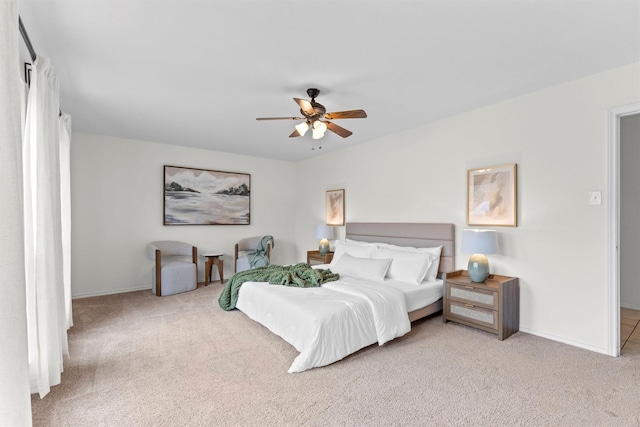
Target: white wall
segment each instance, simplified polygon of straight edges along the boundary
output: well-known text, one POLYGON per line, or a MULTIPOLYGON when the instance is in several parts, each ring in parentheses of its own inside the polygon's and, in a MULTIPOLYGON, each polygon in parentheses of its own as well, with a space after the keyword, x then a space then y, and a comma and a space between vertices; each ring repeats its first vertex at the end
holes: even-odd
MULTIPOLYGON (((640 62, 443 120, 401 133, 299 163, 296 175, 296 233, 301 258, 305 251, 317 245, 310 230, 323 220, 325 189, 345 188, 347 221, 451 222, 455 224, 458 248, 462 229, 466 227, 466 171, 471 168, 518 163, 518 228, 498 228, 501 254, 489 256, 492 272, 519 277, 521 291, 520 324, 521 330, 605 353, 607 349, 606 204, 606 109, 639 101, 640 62), (588 191, 603 190, 603 205, 588 205, 588 191)), ((469 256, 456 249, 456 266, 464 270, 469 256)), ((371 116, 368 120, 382 120, 371 116)))
POLYGON ((640 310, 640 224, 638 218, 640 211, 640 113, 621 118, 620 123, 620 302, 622 307, 640 310))
POLYGON ((225 278, 233 274, 233 249, 236 241, 243 237, 270 234, 276 239, 271 261, 275 263, 292 262, 297 251, 293 226, 294 197, 292 187, 296 167, 291 163, 196 149, 74 132, 72 142, 72 293, 76 297, 113 293, 151 288, 151 269, 154 263, 146 258, 145 245, 153 240, 181 240, 195 244, 201 250, 223 250, 225 278), (163 165, 171 165, 251 174, 251 225, 192 226, 163 226, 163 165))
MULTIPOLYGON (((295 164, 174 146, 75 133, 72 143, 73 253, 72 282, 74 297, 149 288, 151 263, 144 257, 144 246, 149 240, 182 238, 204 249, 220 249, 230 254, 235 240, 248 235, 273 234, 276 238, 275 263, 288 263, 306 259, 306 251, 317 247, 312 228, 324 221, 325 190, 345 188, 347 221, 450 222, 455 223, 458 247, 465 223, 466 171, 472 168, 518 163, 518 228, 499 228, 501 254, 489 256, 493 272, 521 278, 521 330, 605 353, 607 349, 606 204, 606 129, 607 109, 639 101, 640 62, 395 134, 295 164), (252 226, 162 226, 162 168, 164 164, 252 173, 252 226), (588 191, 603 191, 603 205, 588 205, 588 191)), ((469 255, 456 251, 456 267, 464 269, 469 255)), ((225 270, 232 271, 230 255, 225 256, 225 270)))

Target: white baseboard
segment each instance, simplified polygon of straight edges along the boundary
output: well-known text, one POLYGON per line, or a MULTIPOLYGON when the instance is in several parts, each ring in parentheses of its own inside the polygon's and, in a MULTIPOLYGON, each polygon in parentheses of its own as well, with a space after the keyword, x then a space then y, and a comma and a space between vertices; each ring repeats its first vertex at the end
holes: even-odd
POLYGON ((621 308, 624 308, 636 310, 640 311, 640 305, 626 304, 622 304, 621 302, 621 308))
POLYGON ((110 295, 122 293, 133 292, 138 291, 147 290, 151 293, 151 288, 150 286, 144 287, 124 289, 105 291, 94 293, 80 294, 76 295, 72 295, 72 299, 86 298, 91 297, 110 295))
POLYGON ((608 348, 597 347, 560 337, 549 334, 543 333, 525 328, 520 327, 520 331, 537 336, 554 341, 560 342, 565 344, 595 352, 607 355, 609 355, 607 349, 608 348))
MULTIPOLYGON (((91 293, 72 295, 72 299, 76 299, 94 297, 100 296, 111 295, 122 293, 133 292, 138 291, 147 290, 151 293, 151 286, 145 286, 147 287, 142 287, 123 289, 114 290, 97 292, 98 293, 91 293)), ((200 281, 199 281, 198 286, 205 283, 200 281)))

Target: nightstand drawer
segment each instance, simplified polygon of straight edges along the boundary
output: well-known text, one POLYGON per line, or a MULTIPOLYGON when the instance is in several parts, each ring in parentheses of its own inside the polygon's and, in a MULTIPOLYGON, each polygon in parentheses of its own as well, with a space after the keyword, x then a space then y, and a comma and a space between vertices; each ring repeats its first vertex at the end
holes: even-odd
POLYGON ((498 311, 489 310, 475 306, 465 304, 452 301, 447 301, 449 317, 478 325, 481 325, 498 331, 498 311))
POLYGON ((499 306, 498 292, 491 291, 480 289, 470 286, 450 284, 447 288, 448 293, 447 298, 453 300, 486 308, 493 310, 497 310, 499 306))

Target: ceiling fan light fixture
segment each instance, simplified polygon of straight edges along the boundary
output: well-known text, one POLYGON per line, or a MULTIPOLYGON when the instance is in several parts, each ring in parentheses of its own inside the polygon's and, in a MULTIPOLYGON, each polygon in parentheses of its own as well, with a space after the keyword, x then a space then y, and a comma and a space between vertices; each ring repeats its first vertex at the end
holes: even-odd
POLYGON ((323 134, 325 133, 327 129, 327 125, 323 122, 319 120, 315 120, 313 124, 313 128, 319 132, 320 132, 323 134))
POLYGON ((313 129, 312 132, 312 138, 315 139, 321 139, 324 135, 324 133, 319 131, 315 129, 313 129))
POLYGON ((314 140, 323 138, 324 134, 328 130, 343 138, 351 136, 352 132, 334 123, 333 120, 340 119, 367 118, 367 113, 363 110, 351 110, 332 112, 327 113, 325 107, 315 101, 320 91, 314 88, 308 88, 307 93, 311 100, 307 100, 299 98, 292 98, 299 107, 301 116, 293 117, 268 117, 256 118, 256 120, 303 120, 305 121, 295 126, 295 130, 288 136, 291 138, 299 137, 305 135, 310 127, 312 130, 312 136, 314 140), (328 120, 323 122, 322 118, 328 120))
POLYGON ((295 128, 302 137, 305 133, 306 133, 309 128, 309 126, 308 122, 305 121, 295 126, 295 128))
POLYGON ((312 129, 313 133, 312 135, 313 139, 321 139, 324 135, 327 129, 327 125, 319 120, 315 120, 312 125, 312 129))

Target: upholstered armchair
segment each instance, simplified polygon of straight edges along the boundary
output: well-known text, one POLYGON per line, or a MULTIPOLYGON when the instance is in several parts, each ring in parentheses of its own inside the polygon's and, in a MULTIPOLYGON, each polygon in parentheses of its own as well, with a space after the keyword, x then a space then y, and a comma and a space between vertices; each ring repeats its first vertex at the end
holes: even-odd
POLYGON ((152 291, 158 296, 166 296, 194 290, 197 288, 197 279, 198 275, 197 262, 197 248, 190 244, 178 241, 158 241, 147 244, 147 252, 148 258, 156 262, 152 270, 152 291))
POLYGON ((274 241, 272 236, 257 236, 253 237, 245 238, 236 243, 235 248, 234 262, 235 272, 238 272, 250 269, 255 267, 266 266, 270 264, 270 256, 272 247, 275 246, 274 241))

